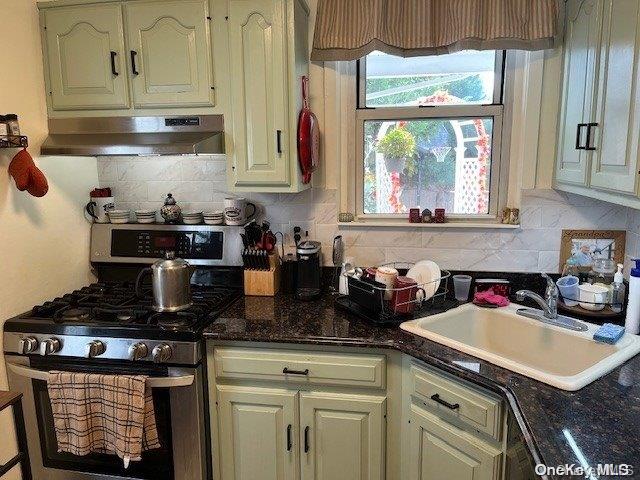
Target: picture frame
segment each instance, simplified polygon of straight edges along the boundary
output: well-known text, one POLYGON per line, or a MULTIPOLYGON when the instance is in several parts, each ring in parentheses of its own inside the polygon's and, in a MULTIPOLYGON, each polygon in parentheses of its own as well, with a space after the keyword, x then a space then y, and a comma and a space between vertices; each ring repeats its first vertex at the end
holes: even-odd
POLYGON ((559 271, 562 272, 566 263, 569 258, 574 258, 578 267, 585 268, 590 267, 596 258, 609 258, 613 259, 615 263, 624 263, 626 231, 622 230, 562 230, 559 271))

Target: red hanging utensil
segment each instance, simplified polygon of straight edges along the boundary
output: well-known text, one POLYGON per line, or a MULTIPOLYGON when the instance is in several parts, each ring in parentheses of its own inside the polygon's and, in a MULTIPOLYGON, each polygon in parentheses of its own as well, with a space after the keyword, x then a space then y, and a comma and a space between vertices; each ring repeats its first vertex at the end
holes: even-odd
POLYGON ((319 127, 317 119, 314 113, 310 110, 308 102, 308 77, 302 76, 302 85, 303 107, 299 115, 298 130, 298 157, 304 184, 308 184, 311 180, 311 174, 317 167, 319 160, 319 127))

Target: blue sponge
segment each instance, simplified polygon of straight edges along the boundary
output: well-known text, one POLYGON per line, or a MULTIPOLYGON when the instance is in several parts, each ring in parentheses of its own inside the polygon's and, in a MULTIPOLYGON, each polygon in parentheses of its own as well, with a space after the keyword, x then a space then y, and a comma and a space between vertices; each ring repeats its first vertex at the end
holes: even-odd
POLYGON ((624 335, 625 329, 623 326, 616 325, 609 323, 605 323, 599 328, 595 331, 593 338, 596 341, 610 344, 614 344, 624 335))

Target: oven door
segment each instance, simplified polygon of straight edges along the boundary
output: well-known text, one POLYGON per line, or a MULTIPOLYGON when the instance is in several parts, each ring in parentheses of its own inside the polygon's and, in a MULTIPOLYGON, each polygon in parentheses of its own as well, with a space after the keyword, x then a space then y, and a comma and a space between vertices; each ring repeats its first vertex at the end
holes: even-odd
POLYGON ((34 480, 137 479, 205 479, 207 474, 205 448, 205 417, 202 384, 202 367, 175 368, 162 365, 101 361, 39 357, 20 357, 5 355, 10 389, 23 393, 23 404, 32 472, 34 480), (96 373, 149 375, 148 383, 152 390, 157 426, 161 448, 144 452, 141 461, 132 461, 126 470, 122 460, 111 454, 94 454, 79 456, 58 451, 46 381, 49 370, 78 371, 96 373))

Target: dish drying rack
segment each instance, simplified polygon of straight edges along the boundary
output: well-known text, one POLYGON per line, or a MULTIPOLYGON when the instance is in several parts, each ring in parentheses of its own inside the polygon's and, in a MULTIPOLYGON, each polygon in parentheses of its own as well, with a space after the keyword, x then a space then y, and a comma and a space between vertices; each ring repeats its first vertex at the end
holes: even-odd
MULTIPOLYGON (((373 323, 387 325, 396 325, 405 321, 424 316, 426 312, 433 313, 447 310, 457 305, 457 301, 448 299, 450 272, 442 269, 440 277, 426 282, 411 286, 395 288, 388 288, 383 284, 359 275, 359 273, 365 274, 365 269, 356 268, 344 273, 348 283, 348 294, 336 298, 336 305, 345 310, 373 323), (394 304, 393 300, 400 292, 415 289, 419 292, 415 299, 404 302, 398 302, 394 304), (409 304, 414 304, 411 313, 405 313, 397 310, 405 310, 409 304), (433 295, 425 299, 423 295, 429 296, 433 291, 433 295), (385 299, 385 292, 387 297, 392 299, 385 299)), ((394 262, 380 265, 379 267, 391 267, 396 269, 402 276, 413 267, 413 263, 394 262)))

